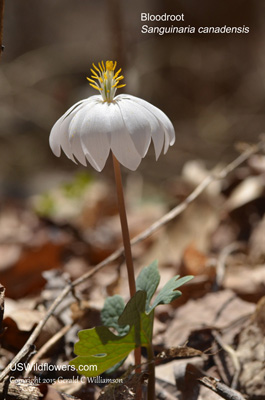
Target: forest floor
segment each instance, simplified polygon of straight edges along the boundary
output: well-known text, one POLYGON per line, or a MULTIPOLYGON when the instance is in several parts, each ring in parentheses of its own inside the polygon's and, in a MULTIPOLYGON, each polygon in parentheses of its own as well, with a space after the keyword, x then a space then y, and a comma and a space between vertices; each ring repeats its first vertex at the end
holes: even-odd
MULTIPOLYGON (((244 157, 215 179, 202 163, 191 161, 185 164, 181 175, 160 190, 154 186, 146 190, 140 177, 126 182, 126 200, 131 238, 141 235, 132 249, 136 277, 144 266, 158 260, 160 279, 159 289, 175 275, 194 275, 193 279, 181 288, 182 296, 170 304, 162 305, 156 310, 153 336, 156 370, 156 399, 214 400, 219 398, 265 400, 265 368, 264 363, 265 323, 265 155, 246 146, 244 157), (175 209, 177 213, 173 216, 167 213, 175 209), (149 228, 158 221, 157 227, 149 228)), ((39 399, 52 400, 74 398, 81 400, 90 399, 134 399, 137 386, 142 385, 144 399, 148 373, 146 369, 146 353, 142 350, 142 373, 138 376, 133 373, 134 358, 131 354, 120 368, 110 375, 104 374, 98 379, 85 379, 69 368, 69 361, 75 357, 74 346, 78 339, 78 331, 101 325, 100 314, 106 298, 118 294, 128 301, 129 293, 125 264, 122 252, 115 253, 122 245, 115 190, 111 181, 96 180, 80 172, 72 181, 60 185, 55 189, 24 201, 5 200, 0 213, 0 235, 1 329, 0 370, 2 371, 13 361, 12 370, 3 374, 10 377, 0 388, 3 398, 20 399, 39 399), (37 337, 31 340, 29 336, 39 328, 37 337), (13 359, 21 349, 25 349, 19 359, 13 359), (57 298, 57 307, 47 314, 57 298), (112 383, 106 386, 106 379, 111 379, 112 383), (78 279, 79 284, 71 286, 78 279)))

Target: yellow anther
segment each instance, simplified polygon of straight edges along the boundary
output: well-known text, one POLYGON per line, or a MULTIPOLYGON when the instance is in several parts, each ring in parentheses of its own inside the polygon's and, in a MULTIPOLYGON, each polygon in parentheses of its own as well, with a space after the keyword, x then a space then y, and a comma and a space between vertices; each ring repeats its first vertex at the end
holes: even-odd
POLYGON ((113 78, 114 79, 116 79, 121 71, 123 69, 120 68, 115 74, 113 78))
POLYGON ((98 78, 98 76, 96 72, 91 68, 92 69, 90 69, 93 75, 97 78, 98 78))
POLYGON ((103 61, 101 61, 101 63, 104 73, 105 71, 105 66, 103 61))
POLYGON ((104 90, 102 88, 98 87, 95 85, 91 83, 89 84, 95 89, 100 91, 104 90))
POLYGON ((88 77, 85 78, 88 80, 88 81, 93 83, 96 84, 96 82, 88 77))
POLYGON ((116 87, 117 88, 121 88, 127 85, 125 84, 123 84, 116 87))
POLYGON ((100 73, 100 71, 97 66, 93 63, 92 64, 93 66, 96 71, 100 73))

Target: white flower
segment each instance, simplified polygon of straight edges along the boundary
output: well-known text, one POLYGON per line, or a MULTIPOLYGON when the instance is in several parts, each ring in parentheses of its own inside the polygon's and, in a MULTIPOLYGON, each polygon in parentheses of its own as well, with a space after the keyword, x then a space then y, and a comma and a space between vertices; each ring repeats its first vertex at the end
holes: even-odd
POLYGON ((104 62, 98 64, 99 69, 93 64, 95 71, 91 69, 93 79, 87 78, 90 82, 91 86, 99 90, 101 94, 92 96, 75 104, 56 122, 51 131, 50 138, 50 147, 56 156, 60 156, 62 149, 69 159, 76 162, 76 160, 85 166, 87 161, 98 171, 102 171, 111 150, 119 162, 129 169, 134 170, 138 167, 142 159, 146 154, 152 139, 157 160, 163 148, 165 154, 170 146, 175 143, 175 135, 173 125, 167 116, 159 109, 147 102, 134 96, 123 94, 115 97, 116 89, 125 86, 120 83, 124 76, 119 76, 120 70, 114 73, 116 63, 107 60, 105 68, 104 62))

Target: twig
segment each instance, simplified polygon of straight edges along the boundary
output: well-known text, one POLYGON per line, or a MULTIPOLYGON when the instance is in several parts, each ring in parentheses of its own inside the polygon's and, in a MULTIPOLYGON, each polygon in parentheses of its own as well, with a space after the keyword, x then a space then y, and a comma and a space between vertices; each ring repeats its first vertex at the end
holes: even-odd
MULTIPOLYGON (((224 168, 218 173, 210 175, 203 180, 185 200, 156 222, 147 229, 130 241, 132 246, 144 240, 157 230, 180 214, 208 187, 210 183, 216 180, 224 179, 227 175, 244 162, 251 156, 264 148, 264 140, 262 140, 256 144, 250 147, 224 168)), ((39 323, 23 347, 6 368, 2 372, 0 376, 0 382, 8 375, 10 371, 21 358, 29 351, 30 347, 36 340, 45 324, 60 303, 71 291, 75 287, 82 283, 104 267, 119 258, 123 253, 124 249, 121 247, 101 262, 91 270, 67 285, 64 289, 54 301, 47 311, 46 315, 44 317, 39 323)))
POLYGON ((53 399, 57 398, 63 400, 81 400, 76 397, 74 397, 65 393, 60 393, 55 390, 51 385, 42 384, 38 385, 34 384, 34 379, 32 382, 28 382, 18 379, 18 381, 14 380, 12 382, 0 383, 0 398, 6 400, 38 400, 46 398, 53 399))
POLYGON ((198 381, 206 387, 216 393, 221 397, 227 400, 246 400, 239 392, 232 389, 227 386, 223 383, 212 377, 205 377, 207 376, 198 379, 198 381))
POLYGON ((239 375, 241 370, 241 366, 239 361, 237 355, 236 351, 230 346, 228 344, 224 343, 221 336, 217 331, 213 331, 213 335, 216 340, 218 343, 223 349, 225 351, 229 354, 233 364, 235 371, 235 372, 232 383, 231 385, 233 389, 235 389, 237 385, 239 375))
POLYGON ((249 147, 246 151, 241 154, 235 159, 220 171, 212 174, 203 179, 201 183, 197 186, 185 200, 153 224, 147 229, 143 232, 134 238, 131 242, 133 245, 136 244, 150 236, 151 234, 170 221, 183 212, 188 206, 192 202, 214 181, 223 179, 227 177, 227 175, 248 159, 252 155, 265 148, 265 138, 261 138, 263 139, 255 145, 249 147))
POLYGON ((0 398, 2 399, 17 400, 38 400, 42 398, 43 396, 39 388, 35 385, 31 385, 27 383, 23 383, 17 384, 16 381, 9 382, 1 383, 0 384, 0 398))
POLYGON ((34 356, 31 360, 27 368, 26 372, 24 376, 25 378, 29 376, 33 367, 39 360, 43 355, 47 353, 47 351, 65 335, 70 329, 73 325, 74 324, 70 324, 65 326, 48 340, 40 349, 34 356))

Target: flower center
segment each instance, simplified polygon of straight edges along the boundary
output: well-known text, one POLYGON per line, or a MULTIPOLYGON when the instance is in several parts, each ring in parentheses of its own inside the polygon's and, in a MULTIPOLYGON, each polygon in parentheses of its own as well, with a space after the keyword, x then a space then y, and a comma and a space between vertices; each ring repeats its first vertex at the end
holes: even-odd
POLYGON ((121 69, 119 69, 115 74, 115 69, 117 64, 116 60, 113 64, 113 61, 106 61, 105 66, 103 61, 98 63, 98 68, 94 63, 92 63, 94 69, 90 68, 92 73, 91 78, 86 77, 92 87, 101 92, 102 97, 104 101, 111 102, 113 101, 116 91, 119 88, 126 86, 125 84, 120 84, 120 82, 124 77, 120 75, 121 69))

